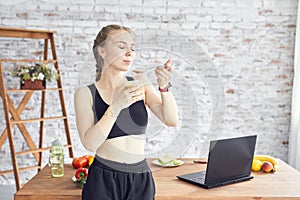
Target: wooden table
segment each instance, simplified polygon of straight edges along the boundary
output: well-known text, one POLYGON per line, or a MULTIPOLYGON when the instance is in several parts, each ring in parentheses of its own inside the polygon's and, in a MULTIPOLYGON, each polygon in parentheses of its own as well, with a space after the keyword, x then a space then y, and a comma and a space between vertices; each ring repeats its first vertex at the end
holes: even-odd
MULTIPOLYGON (((300 199, 300 173, 282 161, 280 161, 279 170, 275 173, 253 172, 254 179, 248 181, 211 189, 206 189, 181 181, 176 178, 177 175, 199 171, 205 169, 205 164, 195 164, 191 161, 195 159, 182 159, 185 163, 184 165, 172 168, 163 168, 155 166, 151 163, 152 159, 148 159, 149 165, 153 171, 153 175, 156 183, 156 200, 207 199, 281 199, 300 199)), ((49 167, 46 167, 42 170, 20 190, 15 195, 15 200, 51 200, 55 199, 74 200, 81 200, 81 189, 75 187, 71 179, 75 171, 71 165, 65 165, 65 175, 61 178, 52 178, 49 167)))

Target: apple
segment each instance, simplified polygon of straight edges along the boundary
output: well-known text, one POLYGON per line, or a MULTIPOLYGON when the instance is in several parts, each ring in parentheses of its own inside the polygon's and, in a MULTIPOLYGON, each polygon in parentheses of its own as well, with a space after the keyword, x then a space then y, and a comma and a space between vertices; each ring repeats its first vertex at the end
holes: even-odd
POLYGON ((266 161, 262 164, 261 169, 265 172, 272 172, 274 169, 273 164, 270 162, 266 161))

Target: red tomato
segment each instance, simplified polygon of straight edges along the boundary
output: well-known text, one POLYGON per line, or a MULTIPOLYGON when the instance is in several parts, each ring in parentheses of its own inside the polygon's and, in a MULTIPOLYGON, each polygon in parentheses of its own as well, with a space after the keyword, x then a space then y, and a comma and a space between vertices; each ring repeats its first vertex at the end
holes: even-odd
POLYGON ((86 159, 82 157, 78 158, 74 158, 72 162, 73 167, 77 169, 82 167, 86 167, 86 166, 88 163, 87 159, 86 159))
POLYGON ((89 160, 91 156, 92 155, 85 155, 81 157, 87 159, 88 162, 89 160))
POLYGON ((91 163, 93 162, 94 156, 90 155, 83 155, 85 156, 81 156, 86 159, 88 163, 87 162, 87 167, 90 166, 91 163))

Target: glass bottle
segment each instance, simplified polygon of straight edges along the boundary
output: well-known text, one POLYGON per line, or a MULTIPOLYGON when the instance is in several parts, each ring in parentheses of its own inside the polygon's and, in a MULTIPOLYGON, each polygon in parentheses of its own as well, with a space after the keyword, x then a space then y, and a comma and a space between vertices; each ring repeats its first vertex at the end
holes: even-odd
POLYGON ((60 177, 64 176, 64 149, 62 145, 58 139, 57 139, 52 142, 51 151, 50 149, 49 166, 51 167, 52 177, 60 177))

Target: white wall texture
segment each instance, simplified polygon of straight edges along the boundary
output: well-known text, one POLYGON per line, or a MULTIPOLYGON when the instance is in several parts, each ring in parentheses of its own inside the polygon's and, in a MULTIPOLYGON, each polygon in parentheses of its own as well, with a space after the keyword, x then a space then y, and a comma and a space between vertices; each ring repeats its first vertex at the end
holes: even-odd
MULTIPOLYGON (((148 157, 158 156, 168 152, 179 157, 203 157, 207 155, 208 142, 213 139, 258 134, 256 153, 271 154, 287 162, 293 68, 294 44, 297 7, 297 0, 280 1, 276 0, 201 0, 197 1, 171 0, 55 0, 48 1, 28 0, 18 0, 12 1, 0 0, 0 26, 49 30, 56 30, 55 39, 71 134, 76 157, 88 153, 81 144, 76 127, 73 99, 74 89, 94 82, 95 62, 91 50, 95 36, 103 26, 114 23, 130 27, 138 34, 137 59, 133 67, 149 69, 144 73, 151 81, 156 82, 151 67, 163 64, 169 58, 173 59, 175 71, 172 90, 178 103, 180 122, 176 127, 166 127, 150 114, 146 151, 148 157)), ((0 58, 25 58, 42 59, 43 41, 24 40, 20 39, 0 38, 0 58)), ((52 140, 58 136, 65 140, 63 123, 54 121, 45 122, 45 147, 50 145, 52 140)), ((37 91, 22 114, 22 118, 38 117, 41 96, 37 91)), ((60 110, 57 92, 49 92, 47 96, 46 112, 48 116, 60 115, 60 110)), ((12 169, 8 141, 0 148, 0 170, 12 169)), ((27 145, 17 128, 13 128, 15 143, 17 151, 28 149, 27 145)), ((37 144, 38 141, 38 123, 25 124, 37 144)), ((26 166, 34 162, 33 155, 17 156, 21 166, 26 166)), ((6 71, 6 87, 19 87, 18 80, 10 77, 6 71)), ((5 128, 5 122, 2 101, 0 99, 0 135, 5 128)), ((14 184, 13 174, 0 176, 0 184, 14 184)), ((37 171, 21 172, 22 182, 29 180, 37 171)), ((21 99, 21 94, 9 94, 17 106, 21 99)), ((47 153, 44 153, 43 163, 47 164, 47 153)), ((13 66, 6 64, 2 66, 7 70, 13 66)), ((56 85, 52 82, 48 87, 56 85)))

